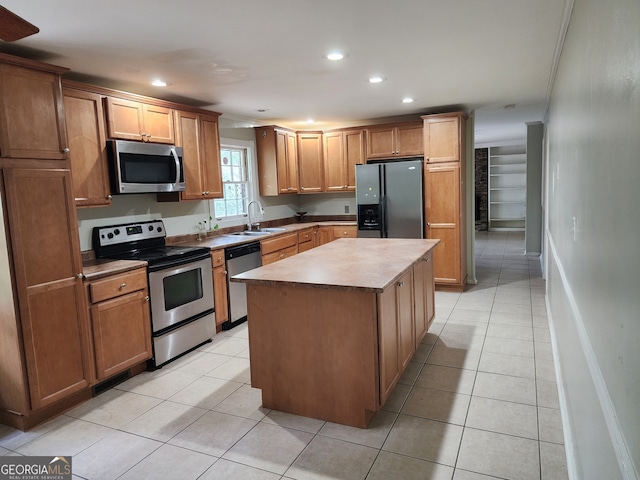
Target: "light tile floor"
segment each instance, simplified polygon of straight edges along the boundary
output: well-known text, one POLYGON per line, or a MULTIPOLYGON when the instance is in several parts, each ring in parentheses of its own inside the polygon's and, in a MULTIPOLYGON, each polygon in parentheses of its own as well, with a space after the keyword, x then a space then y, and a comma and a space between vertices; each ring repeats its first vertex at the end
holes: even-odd
POLYGON ((72 455, 74 479, 169 479, 173 480, 270 479, 410 480, 415 479, 454 480, 510 479, 553 480, 567 478, 561 419, 539 259, 523 257, 524 237, 519 233, 479 233, 476 237, 477 284, 461 294, 436 292, 436 320, 393 393, 366 431, 261 408, 260 391, 250 387, 247 331, 245 325, 219 335, 210 343, 156 372, 145 372, 27 434, 0 425, 0 455, 72 455))

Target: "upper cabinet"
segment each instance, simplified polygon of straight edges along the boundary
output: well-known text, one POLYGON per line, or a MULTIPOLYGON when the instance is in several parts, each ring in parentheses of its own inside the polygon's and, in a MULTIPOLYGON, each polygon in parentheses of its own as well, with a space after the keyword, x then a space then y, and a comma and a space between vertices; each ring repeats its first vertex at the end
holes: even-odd
POLYGON ((174 121, 173 112, 169 108, 108 96, 105 100, 107 112, 107 126, 109 138, 171 144, 175 144, 174 121))
POLYGON ((294 131, 274 126, 255 127, 256 135, 256 143, 259 178, 259 192, 261 196, 273 196, 281 194, 298 193, 297 135, 294 131))
POLYGON ((306 132, 297 134, 298 154, 299 185, 300 193, 319 193, 324 191, 323 186, 323 136, 321 132, 306 132))
POLYGON ((101 95, 64 86, 63 90, 64 106, 68 139, 70 149, 69 153, 73 175, 73 187, 76 206, 80 207, 93 206, 107 206, 112 204, 109 182, 104 121, 104 115, 101 95))
POLYGON ((445 114, 423 116, 424 124, 424 154, 426 163, 460 162, 463 157, 462 149, 466 147, 463 132, 465 115, 462 111, 445 114))
POLYGON ((371 126, 366 129, 367 135, 367 159, 381 159, 397 157, 406 157, 421 156, 424 154, 423 139, 423 122, 407 122, 399 124, 375 126, 371 126))
POLYGON ((218 115, 207 115, 181 111, 175 111, 177 131, 177 145, 183 147, 183 155, 186 191, 180 193, 181 199, 186 200, 197 200, 217 198, 223 197, 220 161, 220 145, 218 129, 218 115))
POLYGON ((0 53, 0 156, 5 158, 66 160, 69 152, 66 135, 60 75, 68 69, 39 63, 0 53))
POLYGON ((349 130, 337 131, 325 133, 323 137, 324 145, 324 167, 325 191, 330 192, 351 191, 355 191, 355 165, 365 163, 364 146, 364 130, 360 129, 351 129, 349 130))

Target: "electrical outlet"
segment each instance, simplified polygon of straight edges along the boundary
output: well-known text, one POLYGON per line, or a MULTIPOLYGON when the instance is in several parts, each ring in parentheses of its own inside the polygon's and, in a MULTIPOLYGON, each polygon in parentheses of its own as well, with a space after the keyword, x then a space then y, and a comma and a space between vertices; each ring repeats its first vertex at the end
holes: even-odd
POLYGON ((344 208, 344 213, 347 214, 350 212, 350 208, 349 205, 345 205, 344 208))
POLYGON ((577 241, 578 220, 576 216, 574 216, 572 217, 573 225, 572 230, 573 236, 573 240, 574 242, 577 241))

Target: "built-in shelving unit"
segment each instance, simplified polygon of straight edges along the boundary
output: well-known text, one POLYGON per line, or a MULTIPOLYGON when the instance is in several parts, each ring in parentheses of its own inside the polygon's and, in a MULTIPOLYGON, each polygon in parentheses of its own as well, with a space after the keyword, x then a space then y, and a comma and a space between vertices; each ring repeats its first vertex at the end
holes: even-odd
POLYGON ((525 229, 526 205, 526 144, 489 147, 489 230, 509 230, 516 231, 525 229))

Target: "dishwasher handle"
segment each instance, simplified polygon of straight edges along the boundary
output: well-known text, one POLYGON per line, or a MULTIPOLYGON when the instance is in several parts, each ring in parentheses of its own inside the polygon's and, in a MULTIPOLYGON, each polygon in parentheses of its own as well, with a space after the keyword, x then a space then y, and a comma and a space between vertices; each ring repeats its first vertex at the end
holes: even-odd
POLYGON ((260 252, 260 242, 252 242, 244 244, 225 248, 225 259, 228 260, 251 254, 256 252, 260 252))

